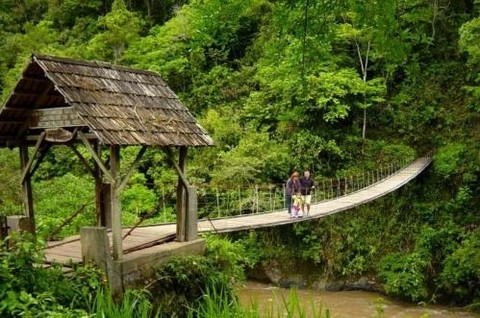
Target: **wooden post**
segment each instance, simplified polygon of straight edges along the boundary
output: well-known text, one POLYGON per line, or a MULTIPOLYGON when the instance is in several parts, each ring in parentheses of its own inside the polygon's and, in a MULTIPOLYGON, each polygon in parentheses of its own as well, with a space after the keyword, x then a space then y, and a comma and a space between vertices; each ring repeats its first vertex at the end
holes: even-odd
POLYGON ((188 186, 187 192, 188 196, 187 197, 188 203, 186 217, 186 222, 185 241, 191 241, 198 239, 198 215, 197 194, 196 187, 192 186, 188 186))
POLYGON ((29 160, 28 150, 28 146, 24 145, 19 146, 20 154, 20 158, 22 173, 25 176, 21 185, 22 187, 22 197, 25 210, 25 215, 29 218, 31 233, 34 234, 36 233, 34 216, 33 199, 31 183, 31 176, 28 170, 29 170, 28 164, 29 160))
POLYGON ((111 197, 112 185, 108 183, 104 183, 103 180, 101 184, 102 186, 102 195, 104 215, 104 224, 101 225, 104 226, 110 229, 112 228, 112 214, 111 197))
MULTIPOLYGON (((185 190, 186 185, 184 184, 179 173, 179 176, 177 186, 176 214, 177 221, 176 224, 177 225, 176 234, 177 241, 182 242, 186 240, 186 188, 185 190)), ((186 178, 185 172, 187 153, 187 147, 183 146, 179 148, 179 161, 178 166, 183 177, 186 178)))
MULTIPOLYGON (((97 226, 101 227, 102 226, 106 226, 106 217, 105 210, 104 193, 102 175, 101 169, 99 167, 98 163, 94 160, 94 167, 93 171, 95 180, 96 206, 97 226)), ((100 156, 100 148, 97 141, 94 141, 93 147, 96 153, 100 156)))
POLYGON ((4 241, 3 240, 8 236, 8 231, 7 220, 6 216, 0 216, 0 240, 4 241))
MULTIPOLYGON (((111 183, 118 183, 119 181, 115 182, 115 181, 106 165, 101 161, 100 153, 101 153, 95 143, 93 148, 92 146, 87 137, 87 136, 80 131, 78 131, 77 134, 80 139, 85 147, 92 157, 95 163, 94 170, 99 169, 101 172, 95 173, 94 177, 96 182, 97 207, 97 211, 103 211, 104 215, 98 218, 101 224, 106 226, 111 227, 111 221, 110 216, 113 214, 111 204, 112 199, 110 197, 112 191, 113 191, 109 184, 105 184, 103 181, 103 176, 111 183), (103 204, 101 203, 103 200, 103 204), (100 207, 100 203, 102 206, 100 207)), ((79 155, 80 159, 83 157, 79 155)))
POLYGON ((112 240, 113 248, 112 252, 114 260, 121 260, 123 255, 122 242, 122 224, 121 209, 120 194, 117 190, 120 180, 119 176, 120 164, 120 147, 117 145, 110 145, 110 173, 113 179, 110 190, 110 204, 111 208, 112 230, 112 240))

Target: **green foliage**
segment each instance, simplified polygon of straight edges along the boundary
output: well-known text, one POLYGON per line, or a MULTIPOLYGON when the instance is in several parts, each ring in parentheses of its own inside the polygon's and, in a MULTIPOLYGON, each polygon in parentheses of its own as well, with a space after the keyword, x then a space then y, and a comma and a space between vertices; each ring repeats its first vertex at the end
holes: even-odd
MULTIPOLYGON (((262 241, 262 234, 266 234, 261 231, 249 231, 247 235, 243 235, 239 238, 236 238, 236 241, 240 243, 243 247, 243 254, 249 260, 249 264, 252 266, 258 265, 261 261, 268 257, 267 253, 269 249, 261 247, 259 243, 262 241)), ((267 245, 263 246, 267 248, 267 245)))
POLYGON ((321 137, 310 134, 308 131, 302 130, 295 134, 295 138, 292 138, 289 142, 289 148, 293 149, 293 150, 289 159, 289 170, 291 171, 295 170, 302 171, 305 169, 309 169, 313 171, 318 171, 327 174, 331 171, 330 162, 328 162, 322 158, 327 156, 332 157, 342 157, 343 154, 341 149, 334 140, 326 140, 321 137))
POLYGON ((285 167, 289 159, 288 151, 286 147, 279 144, 270 138, 267 133, 257 132, 250 132, 245 134, 239 145, 227 152, 220 153, 220 157, 217 164, 217 169, 211 175, 213 184, 231 186, 249 184, 253 184, 283 177, 282 179, 286 177, 285 173, 281 167, 285 167))
POLYGON ((154 214, 157 206, 157 198, 155 192, 145 185, 146 180, 144 175, 136 172, 130 179, 130 185, 123 191, 121 196, 122 202, 122 216, 124 224, 134 224, 136 217, 145 216, 153 212, 154 214))
POLYGON ((426 259, 429 259, 433 262, 437 262, 442 261, 456 249, 462 235, 462 231, 460 227, 451 222, 444 222, 441 229, 434 228, 431 226, 425 225, 417 235, 416 240, 415 250, 426 259))
POLYGON ((243 134, 242 128, 239 122, 234 120, 228 110, 218 109, 210 109, 205 113, 204 117, 199 119, 201 125, 210 133, 216 144, 216 148, 222 149, 223 151, 227 151, 238 145, 239 140, 242 138, 243 134))
POLYGON ((207 317, 244 318, 271 318, 275 317, 324 318, 330 318, 331 314, 330 310, 324 309, 323 305, 312 302, 310 306, 302 306, 297 294, 296 290, 292 289, 286 297, 283 294, 279 295, 275 295, 276 301, 271 303, 260 309, 258 304, 254 302, 247 305, 242 305, 235 299, 230 299, 227 295, 213 291, 208 290, 203 297, 204 299, 198 308, 189 311, 187 317, 207 317))
POLYGON ((253 265, 253 261, 248 258, 244 245, 239 242, 233 242, 230 240, 213 235, 206 237, 207 249, 206 257, 212 259, 221 272, 233 281, 243 281, 245 277, 244 278, 245 269, 250 267, 253 265))
POLYGON ((16 317, 20 316, 33 317, 76 317, 86 315, 86 309, 88 308, 91 295, 99 288, 103 286, 104 278, 98 270, 90 267, 79 267, 67 278, 60 267, 45 268, 38 265, 43 263, 44 259, 41 246, 29 238, 25 237, 11 236, 8 240, 8 250, 6 241, 2 242, 0 249, 0 315, 4 317, 16 317))
POLYGON ((20 189, 18 185, 20 181, 20 170, 18 157, 18 153, 7 150, 0 150, 0 162, 5 163, 0 165, 0 175, 3 177, 0 183, 0 216, 16 214, 20 214, 20 208, 21 202, 20 189))
POLYGON ((385 140, 378 139, 378 140, 367 141, 365 145, 365 163, 368 167, 369 170, 375 170, 379 166, 385 167, 392 163, 405 164, 410 162, 415 159, 417 155, 412 147, 404 144, 398 143, 389 142, 385 140))
POLYGON ((407 255, 403 255, 398 253, 394 253, 386 256, 380 261, 379 268, 379 277, 384 283, 384 287, 386 292, 391 295, 405 297, 413 301, 425 300, 428 295, 428 291, 425 279, 425 271, 427 264, 423 257, 417 253, 412 253, 407 255))
POLYGON ((445 291, 447 297, 452 297, 459 300, 462 304, 466 304, 480 300, 480 256, 478 252, 480 245, 479 233, 476 231, 469 234, 458 247, 445 257, 442 271, 439 276, 440 285, 445 291))
POLYGON ((202 300, 198 307, 193 309, 188 312, 187 316, 188 318, 199 317, 227 317, 231 318, 252 317, 258 317, 258 313, 252 312, 254 311, 243 310, 240 305, 236 299, 232 299, 230 295, 226 294, 222 291, 219 291, 207 289, 206 293, 202 296, 202 300))
MULTIPOLYGON (((56 177, 61 177, 68 173, 83 177, 86 171, 83 166, 83 164, 71 149, 67 147, 51 147, 47 154, 32 178, 36 181, 50 180, 56 177)), ((89 152, 84 148, 79 146, 78 150, 85 158, 89 158, 89 152)))
POLYGON ((323 72, 317 76, 308 78, 310 95, 307 97, 315 102, 310 108, 318 109, 323 119, 327 123, 334 123, 346 118, 350 113, 352 103, 356 96, 360 94, 363 90, 364 84, 358 75, 354 70, 344 69, 328 72, 323 72))
POLYGON ((228 295, 231 300, 234 296, 232 287, 230 284, 230 277, 221 272, 218 266, 213 259, 207 258, 200 256, 189 256, 175 258, 156 269, 156 279, 148 284, 148 289, 154 300, 154 306, 161 306, 162 313, 168 316, 176 315, 183 316, 187 313, 189 308, 195 308, 204 300, 202 296, 209 290, 214 290, 223 297, 228 295))
POLYGON ((25 62, 32 52, 40 52, 54 54, 59 54, 60 49, 57 40, 59 34, 52 26, 51 21, 43 20, 36 24, 27 21, 23 26, 25 32, 8 35, 1 45, 2 50, 9 53, 0 58, 0 68, 3 68, 5 73, 2 77, 1 85, 2 91, 2 101, 4 101, 15 85, 22 71, 25 66, 25 62))
POLYGON ((99 0, 88 1, 64 0, 50 0, 46 17, 54 23, 55 27, 63 30, 75 27, 75 25, 80 24, 87 18, 94 19, 102 13, 103 2, 99 0))
POLYGON ((103 17, 99 18, 99 24, 103 27, 105 31, 97 34, 92 38, 89 44, 89 49, 93 52, 93 56, 101 58, 105 60, 111 60, 115 65, 130 43, 134 41, 138 36, 141 26, 141 20, 138 16, 127 9, 123 0, 114 0, 113 2, 111 11, 103 17))
POLYGON ((464 87, 470 97, 469 102, 472 108, 479 112, 478 102, 480 101, 480 77, 477 72, 480 68, 480 46, 478 43, 478 34, 480 31, 480 17, 477 17, 463 24, 459 30, 460 35, 459 42, 460 49, 468 54, 468 65, 470 66, 468 75, 470 80, 464 87))
POLYGON ((66 235, 71 235, 79 233, 81 227, 89 224, 91 225, 95 223, 95 206, 93 184, 91 179, 83 177, 78 177, 68 172, 64 176, 49 180, 42 181, 33 184, 35 205, 38 231, 41 237, 47 237, 55 233, 57 238, 66 235), (61 232, 56 231, 61 224, 77 212, 78 216, 74 217, 68 227, 62 229, 61 232), (59 195, 58 189, 62 189, 62 195, 59 195))
MULTIPOLYGON (((37 287, 36 282, 41 281, 43 272, 34 268, 35 264, 43 260, 43 256, 31 239, 23 241, 20 238, 13 236, 10 243, 14 246, 10 252, 7 248, 7 240, 3 241, 0 250, 2 254, 1 261, 1 284, 0 299, 6 299, 10 294, 10 297, 18 297, 18 295, 14 293, 24 290, 28 293, 34 292, 37 287)), ((2 308, 7 306, 8 302, 2 301, 2 308)))
MULTIPOLYGON (((282 314, 283 316, 290 317, 306 317, 323 318, 321 317, 329 318, 331 314, 329 309, 323 310, 322 304, 316 305, 312 303, 310 310, 308 310, 300 305, 299 299, 295 289, 291 289, 286 297, 282 293, 281 296, 283 305, 285 306, 286 314, 282 314)), ((278 317, 283 308, 271 308, 270 314, 272 315, 276 313, 278 317)))
POLYGON ((478 42, 478 34, 480 31, 480 17, 477 17, 463 24, 459 30, 460 34, 459 43, 461 49, 468 53, 469 62, 473 64, 480 63, 480 46, 478 42))
POLYGON ((130 289, 126 290, 121 299, 116 299, 112 293, 108 290, 104 290, 102 289, 97 292, 92 305, 93 307, 90 311, 93 315, 93 317, 124 318, 136 317, 141 318, 153 318, 160 317, 159 311, 155 312, 149 299, 150 295, 144 290, 132 290, 130 289))
POLYGON ((452 143, 437 150, 434 157, 434 167, 436 172, 442 177, 447 180, 461 173, 462 163, 466 149, 466 145, 459 143, 452 143))

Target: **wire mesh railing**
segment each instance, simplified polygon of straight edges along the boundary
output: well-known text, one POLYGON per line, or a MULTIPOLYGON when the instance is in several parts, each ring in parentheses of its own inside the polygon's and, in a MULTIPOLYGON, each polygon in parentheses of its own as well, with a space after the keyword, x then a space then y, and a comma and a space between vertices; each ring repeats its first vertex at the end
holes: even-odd
MULTIPOLYGON (((268 185, 256 185, 232 188, 208 186, 198 186, 198 206, 199 218, 217 218, 256 213, 263 213, 277 211, 286 208, 285 201, 285 184, 272 184, 268 185)), ((415 168, 410 168, 409 165, 412 161, 402 160, 379 166, 377 169, 360 172, 340 177, 332 178, 326 178, 319 176, 315 177, 315 187, 312 192, 312 204, 345 196, 372 186, 381 181, 395 174, 411 174, 415 168)), ((431 156, 430 152, 426 157, 431 156)))

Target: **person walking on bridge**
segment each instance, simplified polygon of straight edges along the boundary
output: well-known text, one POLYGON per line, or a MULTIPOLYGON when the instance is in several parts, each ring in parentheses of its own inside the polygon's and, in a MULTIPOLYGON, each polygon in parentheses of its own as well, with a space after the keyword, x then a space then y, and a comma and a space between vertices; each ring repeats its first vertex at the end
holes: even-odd
POLYGON ((285 196, 285 204, 288 210, 288 212, 291 216, 292 210, 292 196, 295 194, 300 192, 299 172, 294 171, 286 183, 285 196))
POLYGON ((302 197, 302 214, 304 214, 305 216, 305 205, 306 207, 306 214, 308 216, 310 211, 311 201, 311 191, 315 188, 314 184, 314 180, 311 178, 309 170, 305 170, 303 175, 300 179, 300 190, 302 197))

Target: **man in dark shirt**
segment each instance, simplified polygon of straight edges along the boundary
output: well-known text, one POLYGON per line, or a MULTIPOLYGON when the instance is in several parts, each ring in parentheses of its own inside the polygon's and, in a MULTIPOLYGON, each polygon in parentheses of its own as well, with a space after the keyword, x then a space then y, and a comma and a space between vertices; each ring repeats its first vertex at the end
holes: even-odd
POLYGON ((311 179, 309 170, 305 170, 303 175, 300 179, 300 188, 303 201, 302 208, 302 212, 305 213, 305 204, 307 208, 306 215, 308 216, 310 210, 311 202, 311 190, 314 189, 314 182, 312 178, 311 179))

